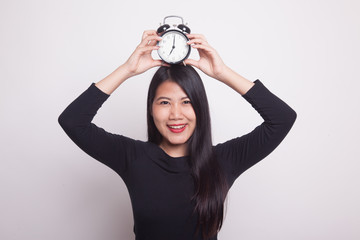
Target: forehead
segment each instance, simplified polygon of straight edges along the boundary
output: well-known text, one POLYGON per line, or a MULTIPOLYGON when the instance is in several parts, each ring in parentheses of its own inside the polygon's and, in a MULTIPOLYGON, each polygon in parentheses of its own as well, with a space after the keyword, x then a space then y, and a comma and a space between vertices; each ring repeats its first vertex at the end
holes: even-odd
POLYGON ((156 91, 155 99, 159 97, 180 98, 187 97, 187 95, 184 91, 180 86, 180 85, 175 82, 168 80, 159 85, 159 86, 156 91))

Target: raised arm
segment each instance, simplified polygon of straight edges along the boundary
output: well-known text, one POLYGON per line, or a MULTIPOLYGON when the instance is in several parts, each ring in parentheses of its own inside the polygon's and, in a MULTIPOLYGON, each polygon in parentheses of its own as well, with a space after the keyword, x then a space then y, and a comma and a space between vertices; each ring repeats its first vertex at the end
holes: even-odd
POLYGON ((282 142, 292 127, 296 119, 297 115, 295 111, 283 101, 271 92, 257 79, 254 86, 245 94, 243 96, 261 116, 263 118, 264 122, 258 126, 251 132, 242 136, 228 141, 222 144, 218 144, 215 148, 218 158, 229 175, 231 183, 241 174, 267 156, 282 142))
POLYGON ((148 30, 143 33, 142 40, 133 53, 125 63, 119 67, 109 75, 97 83, 96 82, 96 86, 105 93, 110 94, 116 90, 124 81, 131 77, 142 73, 153 67, 159 66, 164 65, 162 66, 168 65, 159 60, 154 60, 151 55, 151 52, 160 48, 155 44, 162 39, 158 36, 155 30, 148 30))
POLYGON ((248 80, 237 73, 224 64, 221 58, 215 49, 211 47, 204 36, 200 34, 189 34, 187 35, 190 40, 188 43, 190 45, 194 48, 198 50, 200 57, 198 61, 191 59, 185 60, 185 63, 193 66, 199 69, 209 76, 218 80, 229 86, 242 95, 243 95, 255 84, 248 80))
POLYGON ((146 71, 153 67, 162 65, 161 61, 152 59, 151 55, 151 51, 157 48, 156 43, 159 39, 155 31, 145 31, 143 35, 142 40, 128 60, 109 75, 97 83, 93 84, 69 105, 62 113, 58 119, 61 126, 70 138, 83 150, 89 155, 110 167, 124 178, 130 156, 135 155, 135 140, 130 139, 119 135, 109 133, 103 129, 95 125, 92 121, 97 112, 102 105, 108 98, 112 92, 126 80, 131 77, 146 71))
POLYGON ((119 175, 123 177, 127 169, 129 160, 128 156, 134 151, 134 140, 129 139, 120 135, 112 134, 95 125, 92 121, 98 110, 109 96, 96 87, 95 84, 93 84, 71 103, 61 114, 58 119, 59 124, 74 143, 85 152, 92 157, 108 166, 118 173, 119 175))
POLYGON ((290 130, 296 118, 296 112, 283 101, 267 89, 259 80, 252 82, 246 79, 226 66, 215 49, 210 46, 203 35, 193 34, 188 35, 190 40, 187 44, 191 44, 193 48, 198 49, 200 57, 198 61, 191 59, 186 60, 185 63, 196 67, 208 75, 224 83, 242 95, 264 119, 264 122, 258 126, 250 133, 216 146, 215 150, 218 159, 227 174, 229 183, 232 184, 237 177, 246 170, 264 158, 274 150, 281 142, 290 130))

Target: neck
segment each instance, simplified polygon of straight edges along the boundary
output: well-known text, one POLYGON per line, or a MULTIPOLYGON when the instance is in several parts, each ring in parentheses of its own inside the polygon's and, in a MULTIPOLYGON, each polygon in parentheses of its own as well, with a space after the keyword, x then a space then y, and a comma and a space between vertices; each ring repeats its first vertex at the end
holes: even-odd
POLYGON ((159 147, 166 152, 169 156, 174 157, 182 157, 187 155, 187 144, 175 145, 173 145, 162 142, 163 143, 160 143, 159 147))

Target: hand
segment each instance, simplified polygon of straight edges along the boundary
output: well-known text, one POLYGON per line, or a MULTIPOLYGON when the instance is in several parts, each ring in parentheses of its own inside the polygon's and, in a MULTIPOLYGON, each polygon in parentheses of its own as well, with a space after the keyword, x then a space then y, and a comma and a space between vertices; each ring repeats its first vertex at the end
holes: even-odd
POLYGON ((130 76, 134 76, 142 73, 153 67, 160 66, 168 66, 165 64, 160 60, 154 60, 151 55, 151 51, 159 49, 159 46, 156 46, 157 42, 161 40, 162 38, 158 36, 156 30, 147 30, 149 31, 144 31, 141 42, 129 58, 124 65, 127 71, 130 76))
POLYGON ((191 59, 186 59, 184 62, 195 67, 199 69, 209 76, 222 81, 223 76, 225 75, 225 71, 228 71, 228 69, 215 49, 210 46, 204 36, 200 34, 188 34, 187 36, 190 40, 187 44, 198 50, 200 58, 198 61, 191 59))
POLYGON ((189 45, 198 50, 200 57, 198 61, 192 59, 188 59, 184 61, 185 63, 196 67, 202 71, 209 76, 214 78, 222 82, 232 88, 239 93, 243 95, 254 85, 254 83, 243 77, 225 65, 221 58, 214 48, 210 46, 203 35, 193 34, 188 34, 189 41, 188 42, 189 45))

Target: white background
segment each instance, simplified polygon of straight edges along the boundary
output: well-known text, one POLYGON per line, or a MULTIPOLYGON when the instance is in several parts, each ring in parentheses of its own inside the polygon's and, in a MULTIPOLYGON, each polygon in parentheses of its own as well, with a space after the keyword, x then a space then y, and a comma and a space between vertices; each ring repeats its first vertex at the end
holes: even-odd
MULTIPOLYGON (((94 82, 99 81, 127 59, 140 40, 143 30, 157 28, 165 16, 175 14, 183 16, 194 33, 202 33, 218 51, 227 65, 252 81, 259 79, 274 93, 296 110, 298 117, 293 129, 279 147, 267 158, 243 174, 235 183, 230 192, 227 214, 223 228, 219 235, 219 240, 253 240, 268 239, 317 240, 360 239, 359 133, 360 29, 360 2, 355 0, 253 1, 176 1, 44 0, 0 0, 0 195, 0 240, 37 240, 42 239, 63 240, 134 239, 132 212, 127 189, 119 176, 112 170, 92 159, 75 146, 58 125, 57 118, 67 105, 94 82)), ((156 68, 124 83, 103 106, 93 121, 111 132, 119 133, 137 139, 146 140, 146 126, 145 109, 148 84, 156 68)), ((202 74, 211 106, 214 144, 247 133, 263 121, 242 97, 226 86, 202 74)))

